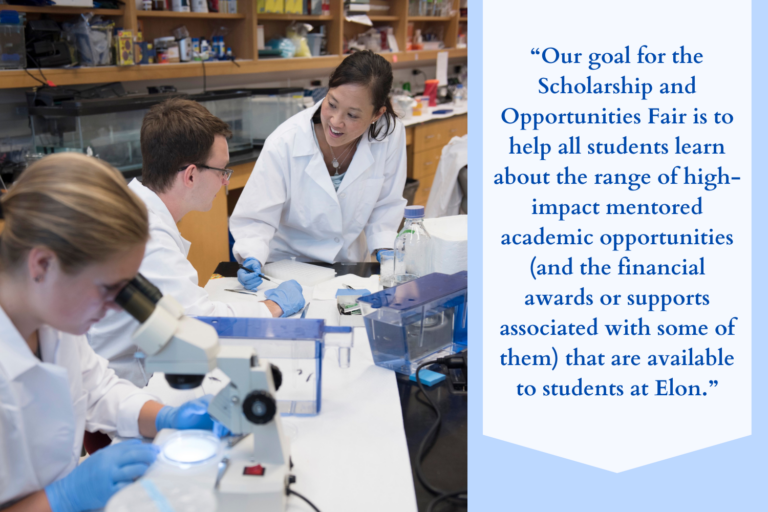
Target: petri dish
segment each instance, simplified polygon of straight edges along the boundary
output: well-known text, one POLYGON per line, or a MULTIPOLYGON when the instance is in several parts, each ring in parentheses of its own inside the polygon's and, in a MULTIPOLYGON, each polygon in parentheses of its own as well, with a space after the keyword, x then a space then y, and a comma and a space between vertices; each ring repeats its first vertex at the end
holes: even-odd
POLYGON ((203 463, 210 460, 219 455, 221 448, 221 443, 218 437, 209 431, 201 430, 186 430, 177 432, 170 436, 163 444, 161 450, 161 455, 163 459, 171 463, 179 465, 191 465, 203 463))

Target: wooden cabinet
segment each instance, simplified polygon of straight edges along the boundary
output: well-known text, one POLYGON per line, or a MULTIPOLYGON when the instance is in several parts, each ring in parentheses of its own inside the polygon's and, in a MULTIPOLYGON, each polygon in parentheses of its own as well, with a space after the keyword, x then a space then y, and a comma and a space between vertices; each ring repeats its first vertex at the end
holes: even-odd
POLYGON ((419 180, 419 186, 413 204, 426 206, 442 152, 443 147, 454 137, 466 135, 467 131, 467 115, 461 115, 445 119, 432 121, 416 125, 408 129, 413 132, 412 137, 413 143, 408 146, 408 177, 419 180))
POLYGON ((226 191, 223 187, 216 196, 211 210, 204 212, 190 212, 177 224, 182 236, 192 244, 188 258, 197 271, 199 286, 204 287, 216 267, 220 262, 229 260, 229 249, 227 203, 226 191))

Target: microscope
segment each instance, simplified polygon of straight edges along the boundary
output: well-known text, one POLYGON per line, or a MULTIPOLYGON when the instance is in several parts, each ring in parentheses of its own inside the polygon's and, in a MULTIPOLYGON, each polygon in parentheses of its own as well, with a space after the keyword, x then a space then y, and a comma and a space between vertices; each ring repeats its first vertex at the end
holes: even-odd
POLYGON ((219 472, 215 485, 220 510, 249 510, 284 511, 286 507, 287 487, 291 480, 288 442, 284 434, 275 396, 281 381, 281 375, 277 367, 258 357, 253 348, 245 346, 220 346, 216 330, 212 326, 186 316, 183 308, 173 297, 165 296, 150 282, 139 273, 116 297, 115 302, 142 324, 133 335, 133 340, 146 356, 146 369, 150 372, 164 372, 169 385, 176 389, 191 389, 201 385, 206 374, 218 366, 231 380, 210 402, 208 413, 242 440, 230 447, 225 457, 219 464, 219 472))

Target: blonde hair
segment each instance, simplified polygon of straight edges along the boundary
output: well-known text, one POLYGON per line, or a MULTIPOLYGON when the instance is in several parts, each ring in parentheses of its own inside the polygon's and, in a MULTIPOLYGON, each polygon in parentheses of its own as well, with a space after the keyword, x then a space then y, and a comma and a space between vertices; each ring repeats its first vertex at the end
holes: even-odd
POLYGON ((122 175, 103 161, 77 153, 61 153, 46 157, 28 167, 0 200, 5 219, 5 227, 0 237, 0 270, 4 271, 15 267, 34 246, 45 246, 55 253, 64 271, 73 274, 88 264, 106 261, 110 257, 136 244, 145 243, 148 238, 148 212, 141 199, 128 188, 122 175))

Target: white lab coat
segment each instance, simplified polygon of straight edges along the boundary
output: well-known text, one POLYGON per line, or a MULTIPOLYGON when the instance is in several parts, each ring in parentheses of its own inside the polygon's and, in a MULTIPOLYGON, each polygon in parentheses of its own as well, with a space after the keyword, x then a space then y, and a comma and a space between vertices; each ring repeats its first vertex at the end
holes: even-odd
POLYGON ((230 229, 235 239, 234 254, 240 261, 252 256, 264 263, 296 256, 299 261, 348 262, 368 261, 373 250, 393 247, 406 202, 403 195, 407 171, 406 160, 405 128, 397 119, 393 132, 380 141, 372 140, 364 134, 339 188, 335 190, 321 152, 315 140, 312 117, 323 101, 287 120, 268 137, 230 220, 230 229))
POLYGON ((122 437, 139 437, 138 418, 144 403, 156 397, 138 389, 128 381, 120 379, 107 367, 107 361, 94 353, 83 336, 69 335, 44 326, 39 331, 42 362, 38 360, 4 311, 0 309, 0 508, 39 490, 68 474, 78 464, 85 430, 117 434, 122 437))
MULTIPOLYGON (((182 237, 170 212, 158 195, 135 179, 128 185, 143 201, 148 208, 150 237, 141 266, 139 271, 165 294, 171 295, 184 306, 186 314, 193 316, 272 317, 267 307, 262 302, 229 304, 211 301, 207 292, 198 285, 198 273, 187 258, 191 244, 182 237)), ((140 387, 144 387, 151 376, 145 375, 139 359, 133 358, 137 349, 131 338, 139 323, 126 312, 111 311, 104 319, 92 327, 88 334, 89 342, 96 352, 110 361, 110 365, 121 378, 127 379, 140 387)))
POLYGON ((428 200, 424 217, 429 218, 458 215, 462 199, 462 192, 458 182, 459 171, 468 164, 467 135, 461 137, 455 137, 443 148, 428 200))

